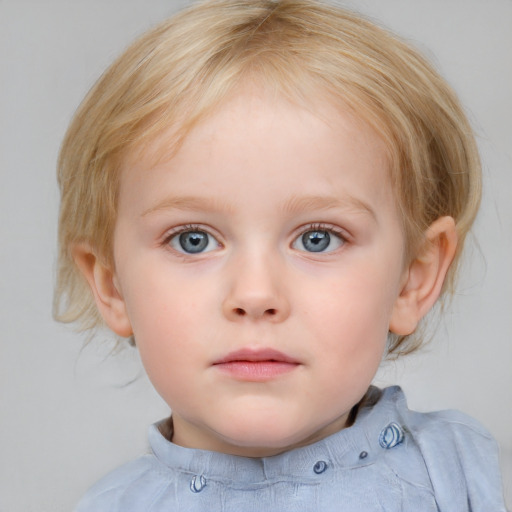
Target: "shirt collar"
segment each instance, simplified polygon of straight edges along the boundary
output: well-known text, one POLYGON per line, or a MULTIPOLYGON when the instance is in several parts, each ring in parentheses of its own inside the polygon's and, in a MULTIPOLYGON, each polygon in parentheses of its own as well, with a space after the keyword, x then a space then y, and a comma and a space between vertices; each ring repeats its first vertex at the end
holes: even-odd
POLYGON ((390 387, 382 391, 371 386, 360 405, 353 425, 312 444, 269 457, 259 458, 240 457, 216 452, 181 447, 169 441, 162 433, 169 424, 169 419, 150 426, 149 435, 150 446, 154 454, 160 462, 171 469, 227 483, 233 486, 250 484, 256 486, 275 480, 298 480, 304 482, 317 480, 319 474, 330 468, 354 468, 373 464, 386 448, 382 443, 382 435, 390 425, 399 425, 400 417, 398 409, 400 404, 406 402, 400 387, 390 387))

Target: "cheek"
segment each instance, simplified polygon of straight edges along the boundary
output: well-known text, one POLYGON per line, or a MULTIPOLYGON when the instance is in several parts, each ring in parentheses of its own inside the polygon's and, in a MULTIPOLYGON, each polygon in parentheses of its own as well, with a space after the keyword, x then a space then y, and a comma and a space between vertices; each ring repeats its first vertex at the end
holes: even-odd
POLYGON ((166 280, 143 279, 131 290, 137 293, 126 294, 125 299, 136 342, 143 364, 150 379, 157 390, 165 398, 168 390, 180 388, 186 376, 187 369, 197 365, 197 359, 207 341, 203 326, 209 321, 204 318, 204 311, 195 298, 198 292, 192 287, 180 286, 179 281, 169 286, 166 280))
POLYGON ((353 272, 349 280, 340 278, 338 282, 332 282, 319 294, 308 300, 308 305, 303 308, 304 312, 303 318, 309 325, 308 330, 314 330, 323 346, 325 352, 331 354, 339 360, 349 360, 355 364, 362 366, 367 362, 373 365, 373 361, 379 362, 386 344, 391 313, 394 302, 394 295, 390 291, 389 280, 382 274, 380 276, 361 272, 358 276, 353 272))
POLYGON ((386 285, 380 281, 369 278, 349 282, 345 281, 337 287, 335 286, 328 290, 320 299, 316 298, 314 307, 315 313, 312 317, 316 317, 327 327, 331 325, 340 335, 347 331, 362 329, 366 331, 386 329, 393 303, 393 297, 386 285), (334 328, 339 325, 338 329, 334 328))
MULTIPOLYGON (((378 304, 370 304, 366 301, 353 299, 347 303, 338 304, 338 309, 331 302, 324 311, 321 336, 322 352, 316 355, 321 361, 322 372, 318 377, 320 386, 327 390, 325 400, 334 399, 335 403, 344 403, 348 409, 361 398, 365 392, 376 374, 381 363, 387 343, 388 325, 384 320, 378 322, 373 320, 378 313, 378 304)), ((317 315, 321 319, 321 312, 317 315)))
POLYGON ((166 267, 164 259, 164 264, 146 265, 146 269, 141 272, 139 267, 133 270, 139 274, 139 279, 130 279, 130 287, 125 295, 127 310, 136 336, 145 337, 165 338, 174 342, 179 341, 189 330, 197 328, 206 311, 212 311, 214 299, 211 295, 212 285, 204 277, 200 279, 188 276, 185 271, 177 272, 166 267))
POLYGON ((168 326, 155 327, 142 334, 136 341, 142 362, 148 377, 156 390, 168 405, 176 404, 176 392, 182 401, 194 401, 194 395, 189 396, 191 377, 191 368, 197 368, 198 362, 197 352, 190 350, 190 344, 183 335, 180 326, 169 322, 168 326))

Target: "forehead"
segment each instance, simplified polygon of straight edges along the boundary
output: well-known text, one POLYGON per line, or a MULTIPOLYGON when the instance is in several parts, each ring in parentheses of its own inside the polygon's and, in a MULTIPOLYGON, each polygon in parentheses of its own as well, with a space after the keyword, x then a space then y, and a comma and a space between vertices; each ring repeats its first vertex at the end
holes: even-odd
POLYGON ((340 102, 330 101, 320 95, 310 98, 307 103, 295 101, 257 88, 242 88, 194 126, 179 143, 175 144, 180 129, 172 127, 140 152, 137 159, 126 159, 122 172, 120 198, 132 195, 131 200, 143 199, 142 192, 150 180, 155 185, 144 200, 149 208, 160 201, 166 201, 166 196, 193 195, 232 194, 226 187, 240 180, 250 184, 254 193, 270 197, 273 193, 291 197, 304 192, 302 184, 308 181, 309 195, 331 196, 336 176, 358 177, 351 181, 351 194, 367 201, 383 200, 391 192, 387 148, 373 128, 340 102), (172 194, 168 186, 171 181, 172 194))

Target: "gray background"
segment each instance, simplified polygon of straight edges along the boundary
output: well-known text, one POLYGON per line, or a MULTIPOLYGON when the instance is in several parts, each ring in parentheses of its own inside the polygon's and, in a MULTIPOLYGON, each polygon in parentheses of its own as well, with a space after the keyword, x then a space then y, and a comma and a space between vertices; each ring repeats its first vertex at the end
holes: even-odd
MULTIPOLYGON (((174 11, 182 2, 167 0, 0 0, 0 380, 0 512, 45 512, 68 511, 92 482, 109 470, 146 450, 146 426, 169 413, 165 405, 152 389, 142 371, 135 350, 112 356, 107 334, 83 349, 82 338, 50 318, 55 263, 58 196, 54 175, 59 144, 74 109, 100 73, 134 36, 174 11)), ((454 86, 464 102, 478 134, 484 164, 485 182, 484 204, 475 229, 475 239, 455 302, 440 325, 434 342, 420 354, 384 367, 377 383, 401 383, 408 395, 410 404, 418 409, 458 408, 482 421, 499 441, 509 506, 512 502, 512 219, 512 0, 355 0, 345 3, 382 22, 417 44, 435 63, 454 86)))

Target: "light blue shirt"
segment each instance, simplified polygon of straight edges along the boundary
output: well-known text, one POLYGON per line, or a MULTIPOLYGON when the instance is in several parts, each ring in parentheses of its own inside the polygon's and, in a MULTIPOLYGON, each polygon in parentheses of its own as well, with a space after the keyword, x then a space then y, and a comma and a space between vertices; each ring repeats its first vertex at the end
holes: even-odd
POLYGON ((376 403, 361 407, 353 425, 316 443, 271 457, 263 458, 248 458, 180 447, 168 441, 161 433, 157 424, 151 427, 149 433, 151 453, 121 467, 98 482, 85 496, 75 512, 171 512, 175 511, 232 512, 278 512, 301 511, 342 512, 506 512, 501 484, 496 443, 484 428, 475 420, 455 411, 424 413, 410 411, 400 387, 391 387, 382 391, 372 388, 376 403))

